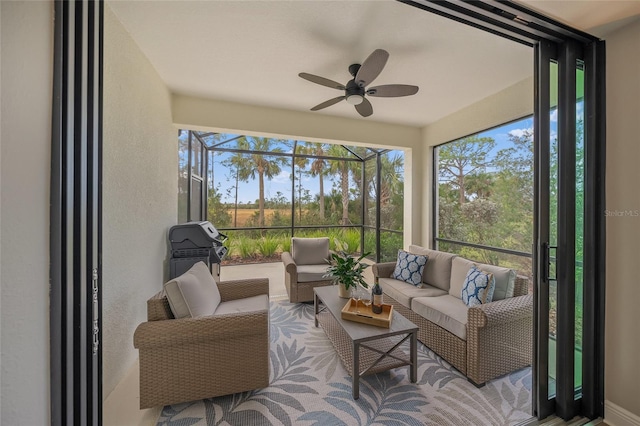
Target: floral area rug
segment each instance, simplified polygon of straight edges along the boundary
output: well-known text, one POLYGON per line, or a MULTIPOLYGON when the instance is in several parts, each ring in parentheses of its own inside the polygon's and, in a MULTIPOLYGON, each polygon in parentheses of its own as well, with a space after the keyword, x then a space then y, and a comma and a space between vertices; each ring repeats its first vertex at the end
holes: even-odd
POLYGON ((481 388, 476 388, 461 374, 423 345, 418 343, 418 383, 410 383, 408 366, 362 378, 360 384, 360 399, 353 400, 351 392, 351 379, 321 327, 315 328, 313 321, 313 305, 289 303, 285 301, 271 301, 270 340, 271 376, 269 388, 164 407, 157 425, 187 426, 192 425, 307 425, 311 426, 328 425, 514 425, 530 418, 531 404, 531 368, 525 369, 491 382, 481 388))

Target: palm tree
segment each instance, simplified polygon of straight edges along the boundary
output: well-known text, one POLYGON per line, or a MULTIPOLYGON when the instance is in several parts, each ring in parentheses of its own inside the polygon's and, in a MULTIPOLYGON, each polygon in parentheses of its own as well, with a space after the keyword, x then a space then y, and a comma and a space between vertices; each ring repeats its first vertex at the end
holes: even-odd
MULTIPOLYGON (((299 214, 299 221, 302 222, 302 193, 303 189, 302 184, 302 178, 303 170, 307 165, 309 161, 307 157, 299 157, 295 156, 295 165, 298 172, 297 182, 298 184, 298 196, 297 198, 299 214)), ((295 148, 295 153, 297 154, 304 155, 308 154, 308 147, 296 141, 295 148)))
POLYGON ((381 185, 379 197, 380 206, 386 206, 391 202, 393 195, 399 193, 403 188, 403 178, 402 174, 404 162, 402 156, 396 153, 391 157, 388 155, 381 155, 381 185))
MULTIPOLYGON (((340 179, 340 185, 342 200, 342 214, 341 225, 348 225, 349 221, 348 213, 349 201, 349 175, 350 169, 348 161, 331 159, 333 160, 329 160, 331 173, 339 175, 340 179)), ((335 157, 343 157, 345 152, 343 147, 339 145, 331 145, 328 151, 329 155, 335 157)))
MULTIPOLYGON (((235 168, 235 181, 234 220, 234 227, 237 227, 238 196, 239 181, 247 182, 249 175, 249 159, 244 153, 236 152, 228 159, 223 162, 226 167, 235 168)), ((237 141, 237 149, 249 150, 249 144, 244 136, 237 141)))
POLYGON ((319 180, 319 211, 320 219, 323 220, 325 219, 325 206, 324 187, 323 178, 325 173, 325 169, 327 165, 327 161, 323 157, 325 154, 324 149, 324 145, 320 143, 313 143, 311 149, 314 155, 318 156, 312 161, 310 171, 312 176, 318 176, 319 180))
POLYGON ((264 154, 269 153, 282 153, 282 148, 274 146, 276 140, 262 137, 253 137, 249 138, 250 148, 253 151, 248 158, 247 169, 248 177, 254 180, 257 174, 259 182, 259 218, 258 227, 265 227, 264 203, 265 201, 264 190, 264 181, 265 175, 269 180, 278 175, 281 171, 281 166, 286 164, 286 158, 278 156, 269 156, 264 154))

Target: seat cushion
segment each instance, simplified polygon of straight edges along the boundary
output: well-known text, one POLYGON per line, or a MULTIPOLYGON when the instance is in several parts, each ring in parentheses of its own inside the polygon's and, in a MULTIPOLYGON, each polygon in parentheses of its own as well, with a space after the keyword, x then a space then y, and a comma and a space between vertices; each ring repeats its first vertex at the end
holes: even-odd
POLYGON ((423 274, 422 282, 449 292, 452 261, 458 255, 439 251, 427 249, 416 245, 410 245, 408 252, 415 254, 424 255, 428 257, 423 274))
POLYGON ((291 243, 291 254, 296 265, 309 265, 328 264, 329 258, 329 237, 311 238, 303 238, 293 237, 291 243))
POLYGON ((175 318, 195 317, 208 316, 213 314, 220 303, 221 297, 216 282, 208 268, 204 262, 199 262, 194 265, 185 273, 165 283, 164 287, 171 310, 175 318))
POLYGON ((403 281, 401 281, 391 278, 379 278, 379 283, 385 293, 409 309, 411 306, 411 300, 416 297, 432 297, 445 295, 446 291, 437 288, 423 283, 421 287, 414 286, 403 281))
POLYGON ((462 288, 464 284, 466 276, 470 268, 475 265, 482 270, 493 274, 495 281, 495 288, 492 301, 501 300, 506 298, 513 297, 515 284, 516 272, 512 269, 486 264, 479 264, 457 256, 452 263, 450 285, 449 294, 455 297, 461 298, 462 288))
POLYGON ((411 309, 417 314, 443 328, 461 339, 466 341, 467 334, 466 327, 468 320, 468 307, 463 303, 461 299, 445 294, 446 295, 435 297, 420 297, 412 299, 411 309))
POLYGON ((326 264, 314 265, 297 265, 297 272, 298 276, 297 281, 300 282, 327 281, 332 279, 329 277, 324 277, 330 265, 326 264))
POLYGON ((427 256, 409 253, 403 250, 398 250, 396 266, 392 274, 391 278, 406 282, 415 286, 422 284, 422 278, 425 265, 428 259, 427 256))
POLYGON ((214 316, 233 313, 241 313, 252 312, 269 309, 269 300, 267 294, 261 294, 255 296, 223 302, 220 303, 214 313, 214 316))

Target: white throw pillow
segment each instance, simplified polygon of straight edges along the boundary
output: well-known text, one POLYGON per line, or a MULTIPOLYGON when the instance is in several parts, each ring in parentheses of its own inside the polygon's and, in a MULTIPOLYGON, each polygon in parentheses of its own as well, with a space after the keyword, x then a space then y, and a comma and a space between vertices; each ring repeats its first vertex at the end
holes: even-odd
POLYGON ((192 318, 212 315, 220 304, 221 298, 216 282, 208 268, 204 262, 198 262, 182 275, 175 278, 166 283, 164 286, 168 301, 175 318, 192 318))

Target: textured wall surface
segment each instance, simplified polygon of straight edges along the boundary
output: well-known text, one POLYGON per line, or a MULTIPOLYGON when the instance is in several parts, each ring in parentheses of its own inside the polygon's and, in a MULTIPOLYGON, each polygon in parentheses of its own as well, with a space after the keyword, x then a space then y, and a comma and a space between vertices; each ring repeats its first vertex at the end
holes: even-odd
POLYGON ((1 225, 0 294, 2 318, 0 337, 1 346, 0 379, 0 425, 49 425, 49 206, 53 32, 53 2, 8 2, 0 1, 2 73, 1 78, 2 95, 1 100, 1 225))
POLYGON ((640 142, 640 54, 640 19, 606 37, 607 59, 607 132, 606 213, 607 239, 606 258, 606 308, 605 399, 640 418, 640 398, 636 389, 640 381, 640 371, 637 367, 640 348, 638 325, 640 321, 640 311, 637 304, 640 299, 640 286, 636 271, 640 250, 640 192, 637 187, 640 180, 640 142))
POLYGON ((133 364, 138 355, 133 346, 133 334, 137 325, 146 320, 146 300, 161 288, 165 278, 165 264, 167 256, 167 229, 177 222, 177 130, 172 124, 169 92, 149 62, 107 6, 105 13, 104 98, 103 251, 103 323, 104 339, 103 388, 105 399, 133 364))

